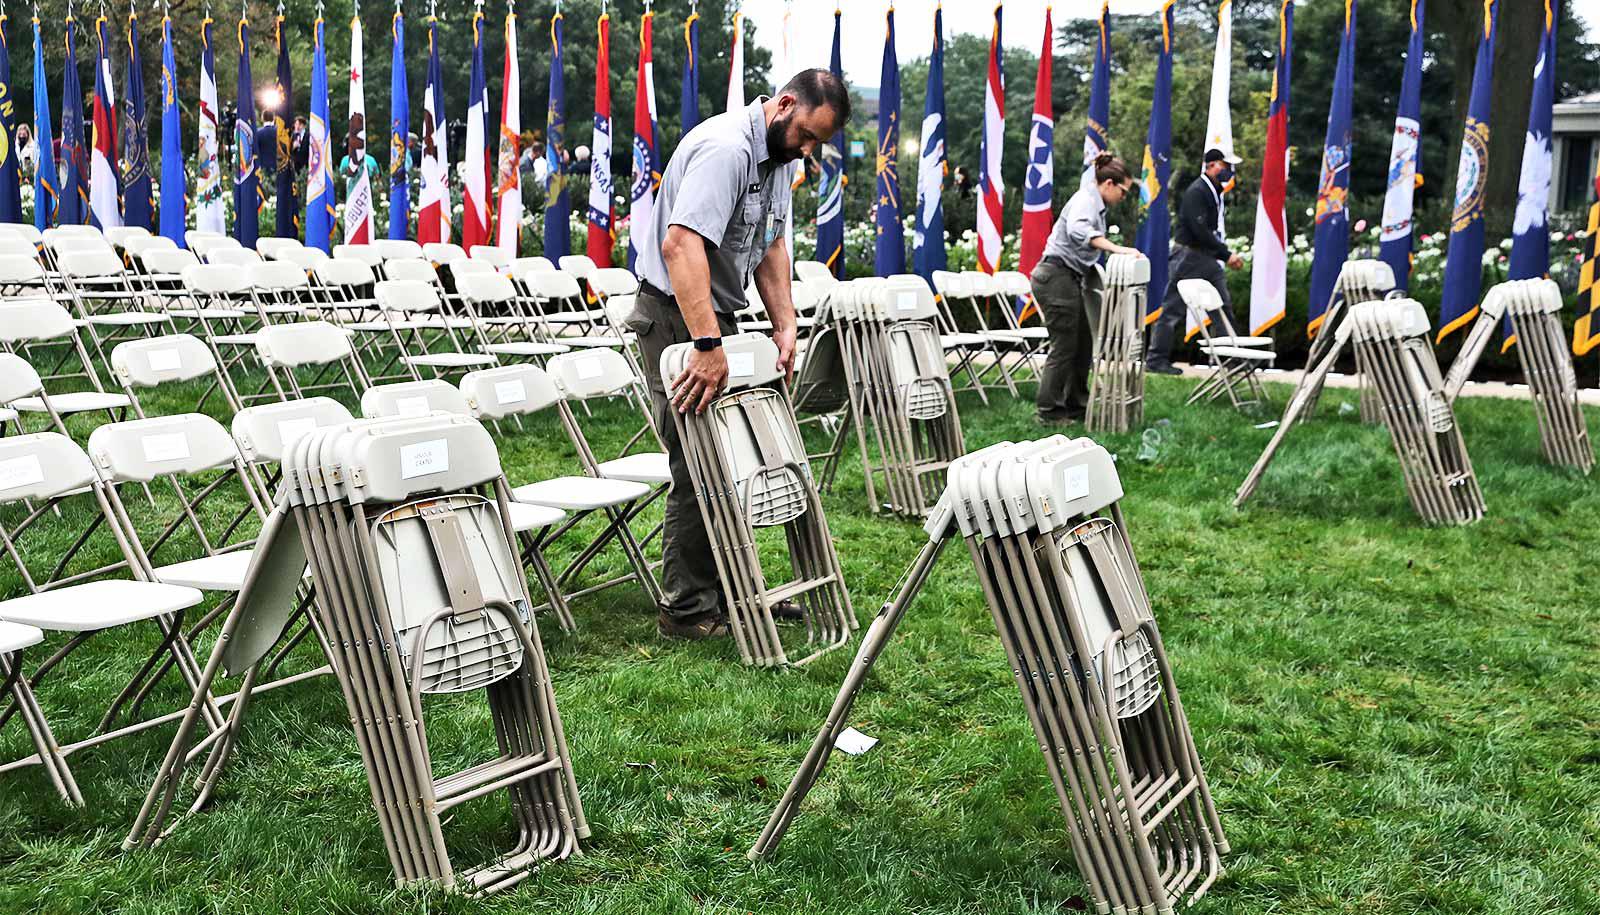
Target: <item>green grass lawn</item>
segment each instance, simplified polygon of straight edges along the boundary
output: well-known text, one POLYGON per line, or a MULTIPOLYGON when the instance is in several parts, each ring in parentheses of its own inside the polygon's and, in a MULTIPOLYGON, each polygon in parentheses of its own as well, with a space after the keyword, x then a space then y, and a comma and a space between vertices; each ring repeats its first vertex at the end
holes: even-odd
MULTIPOLYGON (((1457 406, 1490 513, 1465 529, 1426 530, 1409 508, 1387 434, 1339 411, 1355 392, 1329 390, 1316 420, 1292 433, 1252 504, 1231 508, 1233 491, 1271 433, 1221 407, 1180 408, 1189 383, 1153 378, 1149 417, 1172 417, 1172 435, 1155 462, 1137 462, 1138 432, 1103 439, 1119 455, 1131 534, 1234 853, 1198 913, 1592 913, 1600 911, 1600 632, 1593 595, 1600 580, 1600 504, 1596 482, 1543 465, 1530 404, 1470 399, 1457 406)), ((859 759, 836 755, 773 861, 754 866, 743 857, 820 724, 855 645, 796 672, 743 669, 730 641, 690 645, 657 639, 654 613, 636 588, 621 587, 577 603, 578 634, 542 629, 593 835, 579 858, 550 865, 509 894, 474 902, 429 889, 395 890, 339 690, 328 677, 260 697, 216 800, 155 851, 118 850, 172 734, 168 727, 73 757, 88 807, 64 808, 37 769, 0 777, 0 913, 49 912, 1057 912, 1084 908, 1063 824, 988 612, 963 550, 948 551, 858 701, 852 723, 883 742, 859 759)), ((854 463, 825 500, 859 618, 869 620, 925 539, 917 525, 871 514, 854 463)), ((80 737, 153 642, 130 633, 90 647, 40 691, 60 737, 80 737)), ((443 768, 475 758, 490 736, 482 705, 445 700, 429 706, 436 763, 443 768)), ((504 454, 513 482, 573 470, 573 455, 553 423, 507 439, 504 454)), ((1025 401, 982 405, 962 397, 968 447, 1041 436, 1025 401)), ((466 864, 511 837, 500 805, 466 805, 447 829, 466 864)), ((590 422, 598 450, 619 445, 637 424, 609 406, 590 422)), ((15 723, 0 736, 6 759, 30 751, 15 723)))

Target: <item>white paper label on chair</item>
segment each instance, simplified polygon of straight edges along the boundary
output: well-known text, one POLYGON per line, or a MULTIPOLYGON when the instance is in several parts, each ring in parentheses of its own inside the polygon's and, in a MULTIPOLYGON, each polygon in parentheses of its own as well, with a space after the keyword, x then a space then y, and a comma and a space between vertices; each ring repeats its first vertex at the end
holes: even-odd
POLYGON ((396 406, 397 414, 402 417, 410 417, 425 416, 430 413, 427 397, 403 397, 396 400, 396 406))
POLYGON ((1064 477, 1063 491, 1064 497, 1069 502, 1089 495, 1090 490, 1089 473, 1089 468, 1087 464, 1081 464, 1067 468, 1064 477))
POLYGON ((590 357, 577 360, 576 366, 577 377, 581 380, 592 380, 600 377, 605 373, 600 357, 590 357))
POLYGON ((526 399, 526 385, 520 378, 508 381, 494 383, 494 389, 497 404, 502 405, 521 402, 526 399))
POLYGON ((316 429, 317 425, 315 418, 309 417, 283 421, 278 424, 278 432, 281 445, 286 447, 303 435, 316 429))
POLYGON ((22 457, 0 461, 0 492, 41 482, 44 478, 41 464, 37 456, 27 455, 22 457))
POLYGON ((448 439, 440 439, 420 442, 401 447, 399 454, 401 477, 407 479, 444 472, 449 469, 448 439))
POLYGON ((147 359, 150 370, 158 372, 179 370, 182 366, 182 359, 179 350, 175 348, 163 348, 147 351, 147 359))
POLYGON ((897 294, 897 307, 899 311, 904 312, 916 311, 918 305, 918 296, 916 292, 912 291, 902 291, 897 294))
POLYGON ((730 378, 745 378, 752 377, 755 373, 755 354, 751 352, 734 352, 726 354, 730 378))
POLYGON ((866 735, 852 726, 844 729, 839 735, 835 742, 835 747, 849 755, 856 756, 864 754, 879 742, 877 738, 866 735))
POLYGON ((162 462, 186 459, 191 455, 186 435, 182 433, 170 433, 144 436, 142 442, 145 460, 151 462, 162 462))

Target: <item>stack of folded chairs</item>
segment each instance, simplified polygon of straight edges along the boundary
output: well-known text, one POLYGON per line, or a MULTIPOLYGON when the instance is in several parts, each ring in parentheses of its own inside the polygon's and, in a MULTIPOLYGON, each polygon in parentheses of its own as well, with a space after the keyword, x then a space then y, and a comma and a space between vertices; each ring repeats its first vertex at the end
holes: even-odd
POLYGON ((1085 425, 1089 432, 1125 432, 1142 421, 1144 401, 1144 366, 1143 343, 1144 319, 1150 264, 1147 259, 1128 255, 1111 255, 1104 267, 1105 281, 1103 298, 1095 331, 1091 386, 1085 425))
MULTIPOLYGON (((1311 381, 1309 367, 1318 364, 1339 341, 1338 330, 1353 307, 1364 302, 1380 300, 1396 294, 1393 270, 1386 262, 1375 259, 1355 259, 1346 261, 1341 268, 1332 298, 1315 328, 1307 359, 1308 370, 1303 374, 1297 389, 1304 388, 1310 391, 1310 398, 1301 420, 1306 419, 1315 410, 1326 375, 1311 381)), ((1359 388, 1360 419, 1363 423, 1376 424, 1380 419, 1376 396, 1371 379, 1363 364, 1364 357, 1358 348, 1356 357, 1359 388)))
MULTIPOLYGON (((470 894, 492 893, 524 879, 539 862, 578 853, 578 840, 588 834, 546 663, 509 522, 507 487, 493 439, 475 419, 434 413, 418 417, 358 421, 304 432, 287 450, 280 502, 266 526, 244 590, 228 620, 199 688, 203 693, 223 665, 234 674, 254 671, 293 612, 287 600, 308 558, 316 593, 315 618, 334 655, 331 660, 344 694, 388 853, 398 882, 435 881, 470 894), (454 773, 436 776, 423 712, 425 696, 480 692, 486 698, 499 755, 454 773), (456 806, 501 790, 509 795, 518 838, 513 848, 484 865, 456 870, 442 829, 456 806)), ((195 722, 185 719, 129 843, 154 842, 178 782, 195 722)))
POLYGON ((838 334, 849 386, 868 499, 872 509, 916 518, 925 517, 942 486, 947 465, 965 451, 960 422, 937 324, 937 304, 929 287, 919 276, 903 275, 884 278, 868 278, 835 285, 829 292, 830 311, 838 334), (882 479, 885 498, 880 502, 876 479, 882 479))
POLYGON ((1235 505, 1240 505, 1252 495, 1288 429, 1303 417, 1346 342, 1353 341, 1362 370, 1370 378, 1378 415, 1389 429, 1412 504, 1424 522, 1433 525, 1472 523, 1484 515, 1484 502, 1429 340, 1430 325, 1424 308, 1414 300, 1399 298, 1359 303, 1349 308, 1338 330, 1335 343, 1306 372, 1306 381, 1291 399, 1271 441, 1237 492, 1235 505))
POLYGON ((1482 303, 1481 312, 1444 381, 1447 398, 1453 403, 1498 325, 1506 321, 1508 346, 1514 341, 1525 378, 1533 396, 1544 457, 1551 464, 1574 468, 1587 475, 1593 467, 1594 455, 1578 398, 1572 357, 1559 316, 1564 303, 1556 281, 1542 278, 1504 282, 1492 288, 1482 303))
MULTIPOLYGON (((674 413, 724 592, 732 632, 744 663, 759 666, 802 664, 846 643, 857 624, 801 436, 783 381, 775 343, 760 333, 746 333, 723 338, 729 373, 727 391, 700 413, 674 413), (785 598, 801 605, 809 653, 795 661, 785 650, 772 608, 785 598), (771 582, 761 560, 757 529, 782 527, 792 577, 782 582, 771 582)), ((685 369, 693 347, 686 344, 669 347, 662 355, 660 371, 668 387, 685 369)))
POLYGON ((1163 912, 1202 896, 1218 877, 1227 846, 1118 505, 1123 492, 1110 455, 1090 440, 1058 436, 1038 442, 996 445, 952 463, 944 496, 925 527, 931 538, 869 631, 824 727, 750 855, 759 857, 774 849, 822 767, 872 663, 928 575, 940 549, 957 531, 965 539, 1065 819, 1071 848, 1098 912, 1163 912))

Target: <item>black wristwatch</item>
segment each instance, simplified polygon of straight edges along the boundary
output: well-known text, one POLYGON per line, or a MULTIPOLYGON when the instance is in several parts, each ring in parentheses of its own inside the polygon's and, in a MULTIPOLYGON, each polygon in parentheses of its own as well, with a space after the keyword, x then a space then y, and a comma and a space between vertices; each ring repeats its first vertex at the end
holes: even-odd
POLYGON ((723 342, 721 336, 707 336, 694 338, 693 345, 695 350, 701 352, 708 352, 722 346, 723 342))

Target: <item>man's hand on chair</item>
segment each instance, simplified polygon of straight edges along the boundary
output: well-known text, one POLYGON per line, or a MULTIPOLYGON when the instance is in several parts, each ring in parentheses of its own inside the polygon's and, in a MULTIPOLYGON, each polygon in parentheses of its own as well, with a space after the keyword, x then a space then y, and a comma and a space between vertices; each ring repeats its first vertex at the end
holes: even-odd
POLYGON ((774 329, 773 339, 778 351, 777 367, 785 371, 785 382, 792 381, 797 345, 797 331, 794 325, 774 329))
POLYGON ((705 351, 694 350, 690 355, 687 367, 674 381, 672 387, 673 406, 682 414, 691 410, 700 415, 724 387, 728 376, 728 366, 724 350, 719 347, 705 351))
POLYGON ((1239 254, 1231 254, 1226 263, 1229 268, 1237 270, 1244 266, 1244 262, 1242 258, 1239 254))

